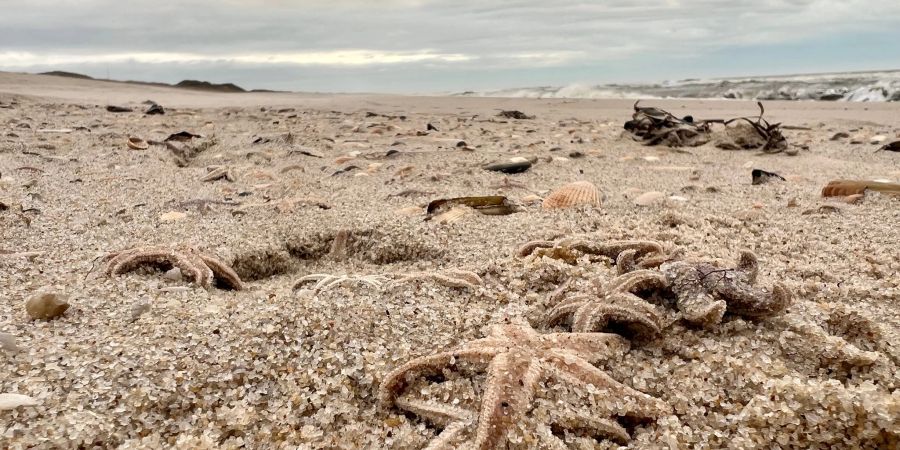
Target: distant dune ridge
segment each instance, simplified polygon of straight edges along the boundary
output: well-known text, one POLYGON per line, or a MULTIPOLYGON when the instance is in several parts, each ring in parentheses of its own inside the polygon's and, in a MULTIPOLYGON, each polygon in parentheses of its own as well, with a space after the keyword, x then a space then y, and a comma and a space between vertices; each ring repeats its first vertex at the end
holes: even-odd
MULTIPOLYGON (((102 80, 117 82, 135 84, 161 86, 169 86, 178 88, 218 92, 237 93, 247 92, 248 91, 232 83, 225 83, 219 84, 196 80, 183 80, 176 84, 172 84, 157 82, 153 82, 109 80, 102 80)), ((95 78, 82 74, 65 71, 51 71, 38 74, 45 75, 92 80, 95 78)))

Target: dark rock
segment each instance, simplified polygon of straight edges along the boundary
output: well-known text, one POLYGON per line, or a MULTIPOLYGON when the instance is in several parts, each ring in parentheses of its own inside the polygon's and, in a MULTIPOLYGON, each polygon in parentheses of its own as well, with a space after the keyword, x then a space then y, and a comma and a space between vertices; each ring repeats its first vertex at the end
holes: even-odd
POLYGON ((784 181, 786 179, 776 173, 772 172, 765 171, 760 169, 753 169, 751 174, 752 178, 752 185, 758 185, 766 183, 775 180, 784 181))
POLYGON ((108 105, 106 108, 107 112, 120 113, 130 112, 134 111, 131 108, 112 105, 108 105))
POLYGON ((164 109, 161 105, 153 103, 145 112, 146 115, 161 115, 165 114, 165 110, 164 109))
POLYGON ((483 169, 491 171, 496 171, 509 174, 515 174, 527 171, 533 164, 529 161, 523 161, 519 162, 506 162, 489 164, 482 167, 483 169))

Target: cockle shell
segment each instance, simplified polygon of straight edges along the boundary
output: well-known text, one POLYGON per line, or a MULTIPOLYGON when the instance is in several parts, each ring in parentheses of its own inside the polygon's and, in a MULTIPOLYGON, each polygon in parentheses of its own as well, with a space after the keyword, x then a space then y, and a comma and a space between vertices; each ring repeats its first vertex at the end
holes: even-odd
POLYGON ((26 301, 26 310, 30 317, 35 320, 39 319, 48 320, 61 316, 70 306, 66 301, 65 297, 59 294, 53 293, 40 293, 33 296, 26 301))
POLYGON ((563 186, 550 193, 544 200, 542 204, 543 208, 547 209, 566 208, 581 205, 585 205, 600 206, 601 202, 600 193, 595 185, 586 181, 577 181, 563 186))
POLYGON ((132 149, 137 150, 145 150, 149 148, 149 144, 144 140, 138 137, 129 137, 126 142, 127 146, 132 149))

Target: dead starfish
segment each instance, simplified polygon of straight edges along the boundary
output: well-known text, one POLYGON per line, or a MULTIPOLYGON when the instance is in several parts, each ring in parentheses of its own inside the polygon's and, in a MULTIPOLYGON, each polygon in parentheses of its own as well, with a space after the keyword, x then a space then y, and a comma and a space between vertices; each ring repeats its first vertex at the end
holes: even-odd
POLYGON ((366 285, 376 289, 380 289, 386 277, 379 275, 342 275, 320 274, 311 274, 303 277, 294 285, 293 290, 296 291, 300 289, 307 283, 315 282, 312 291, 317 293, 331 289, 342 284, 353 284, 353 283, 366 285))
POLYGON ((183 274, 199 285, 207 289, 211 287, 215 279, 232 290, 239 290, 243 288, 241 279, 228 265, 216 258, 205 254, 192 247, 184 246, 178 246, 173 248, 161 246, 144 246, 107 254, 104 258, 107 262, 106 273, 110 276, 118 275, 133 270, 144 265, 160 265, 164 267, 174 267, 180 269, 183 274))
MULTIPOLYGON (((618 335, 603 333, 567 333, 539 334, 527 324, 492 325, 487 337, 466 343, 452 350, 415 359, 395 369, 386 376, 379 389, 379 401, 385 407, 395 406, 423 417, 445 427, 442 432, 428 448, 455 448, 475 425, 474 436, 469 436, 471 448, 486 450, 501 448, 511 427, 518 422, 531 407, 540 381, 549 377, 579 386, 592 386, 613 396, 623 410, 616 414, 644 418, 655 418, 669 411, 668 406, 661 401, 618 382, 591 363, 628 350, 628 341, 618 335), (442 403, 397 399, 413 378, 441 373, 445 368, 452 369, 458 360, 487 365, 487 375, 482 402, 478 414, 442 403)), ((611 414, 607 417, 571 417, 569 424, 588 429, 595 434, 627 441, 629 435, 611 414)))
POLYGON ((622 325, 628 331, 628 335, 645 338, 653 338, 661 333, 661 319, 651 304, 637 295, 641 291, 665 289, 668 284, 664 275, 658 272, 649 270, 640 270, 618 276, 602 287, 598 295, 577 295, 561 301, 550 311, 546 320, 546 326, 553 326, 562 321, 570 319, 573 332, 587 332, 602 331, 611 324, 622 325))
POLYGON ((482 280, 476 273, 469 271, 457 269, 450 269, 439 272, 416 272, 405 274, 399 279, 392 281, 388 286, 388 290, 406 282, 425 280, 433 281, 443 286, 450 287, 474 289, 483 284, 482 280))
POLYGON ((616 260, 619 254, 627 250, 634 250, 634 259, 650 254, 663 253, 663 248, 659 243, 652 241, 631 240, 598 242, 594 242, 581 238, 566 238, 556 241, 548 241, 540 240, 528 242, 520 247, 516 252, 516 256, 522 258, 534 254, 561 260, 574 264, 580 255, 587 255, 602 256, 616 260))
POLYGON ((737 266, 733 268, 722 268, 708 261, 672 261, 661 264, 660 269, 668 281, 670 288, 677 298, 677 307, 683 313, 685 320, 696 325, 709 326, 720 323, 725 312, 749 318, 763 318, 779 314, 787 308, 791 301, 791 293, 782 283, 775 283, 770 292, 754 287, 758 272, 758 261, 756 255, 745 249, 740 255, 737 266))

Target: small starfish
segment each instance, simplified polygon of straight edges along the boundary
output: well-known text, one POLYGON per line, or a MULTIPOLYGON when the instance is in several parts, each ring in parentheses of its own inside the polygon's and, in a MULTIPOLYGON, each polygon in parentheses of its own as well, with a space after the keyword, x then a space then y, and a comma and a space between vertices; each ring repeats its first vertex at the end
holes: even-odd
POLYGON ((602 330, 611 323, 620 324, 630 331, 630 335, 646 338, 651 338, 659 335, 661 331, 661 319, 651 304, 635 294, 650 289, 662 290, 669 286, 664 274, 649 270, 639 270, 618 276, 605 285, 598 295, 579 295, 568 298, 560 302, 550 311, 546 320, 546 326, 553 326, 562 321, 570 319, 573 332, 592 332, 602 330))
POLYGON ((146 246, 110 253, 103 258, 108 261, 106 271, 108 276, 118 275, 133 270, 144 265, 161 265, 179 268, 183 274, 199 285, 207 289, 211 287, 214 280, 218 280, 225 286, 234 290, 241 290, 243 286, 240 278, 228 265, 216 258, 205 254, 192 247, 186 246, 178 246, 173 248, 161 246, 146 246))
POLYGON ((405 274, 399 279, 393 281, 388 284, 387 288, 391 289, 401 284, 413 281, 426 280, 433 281, 443 286, 449 287, 475 289, 483 284, 482 280, 476 273, 469 271, 457 269, 451 269, 438 272, 416 272, 405 274))
POLYGON ((708 261, 672 261, 661 264, 660 269, 668 281, 671 289, 677 297, 677 306, 688 322, 703 326, 718 325, 726 311, 743 317, 754 318, 763 318, 779 314, 789 306, 791 301, 791 293, 782 283, 775 283, 770 292, 752 286, 756 281, 758 270, 758 260, 754 253, 747 250, 741 252, 736 268, 722 268, 708 261))
POLYGON ((366 285, 376 289, 380 289, 383 283, 387 278, 380 275, 342 275, 320 274, 311 274, 303 277, 294 285, 293 290, 296 291, 306 284, 312 282, 316 283, 311 290, 317 293, 330 289, 343 284, 354 283, 366 285))
POLYGON ((517 257, 523 258, 533 254, 540 256, 546 256, 573 264, 581 254, 607 257, 616 260, 619 254, 627 250, 634 250, 634 258, 650 254, 663 253, 663 248, 659 243, 652 241, 631 240, 598 242, 592 242, 582 238, 566 238, 556 241, 537 240, 529 242, 521 246, 516 252, 517 257))
MULTIPOLYGON (((463 344, 452 350, 415 359, 395 369, 386 376, 379 389, 379 401, 385 407, 396 406, 446 427, 428 449, 457 448, 450 445, 462 439, 474 424, 475 428, 470 444, 472 448, 483 450, 501 448, 506 441, 508 432, 532 406, 539 381, 550 377, 579 386, 591 386, 616 398, 617 405, 625 410, 619 414, 653 419, 669 411, 668 404, 618 382, 591 363, 628 350, 628 341, 618 335, 603 333, 567 333, 539 334, 527 324, 492 325, 487 337, 463 344), (477 414, 441 403, 397 398, 414 377, 440 374, 444 368, 453 368, 458 360, 488 365, 482 403, 477 414)), ((571 419, 581 428, 587 428, 597 434, 624 440, 629 434, 613 417, 579 417, 571 419)))

